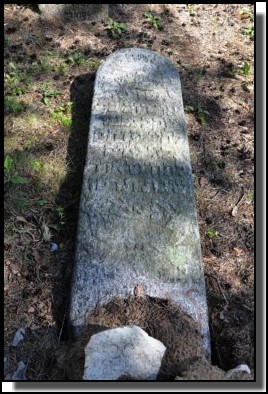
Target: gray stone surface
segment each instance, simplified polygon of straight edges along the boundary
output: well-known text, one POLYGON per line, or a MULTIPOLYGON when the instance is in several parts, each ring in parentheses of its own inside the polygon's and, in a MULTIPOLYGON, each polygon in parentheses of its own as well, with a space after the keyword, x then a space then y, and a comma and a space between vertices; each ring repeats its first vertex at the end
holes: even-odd
POLYGON ((155 380, 159 371, 166 348, 160 341, 150 336, 138 326, 128 326, 106 330, 92 336, 88 344, 85 349, 85 367, 83 380, 117 380, 123 376, 128 376, 129 378, 143 380, 155 380))
POLYGON ((108 20, 108 4, 39 4, 39 8, 41 12, 41 15, 45 18, 57 18, 65 20, 78 20, 82 21, 87 20, 108 20))
POLYGON ((136 283, 140 283, 147 295, 164 298, 169 297, 177 303, 199 323, 207 352, 210 348, 206 298, 204 279, 189 152, 179 74, 174 66, 168 59, 149 50, 132 48, 120 50, 111 55, 100 67, 96 75, 87 153, 80 207, 76 257, 73 278, 70 311, 70 319, 75 335, 79 336, 79 327, 83 326, 87 315, 97 304, 106 302, 114 296, 126 297, 131 294, 136 283))

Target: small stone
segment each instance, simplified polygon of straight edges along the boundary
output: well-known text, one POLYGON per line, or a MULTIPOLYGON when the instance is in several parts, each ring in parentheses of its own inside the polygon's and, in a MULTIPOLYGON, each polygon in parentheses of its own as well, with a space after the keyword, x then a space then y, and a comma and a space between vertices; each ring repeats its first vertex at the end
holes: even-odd
POLYGON ((9 368, 9 361, 6 356, 5 358, 4 356, 4 372, 6 372, 9 368))
POLYGON ((130 377, 134 380, 155 380, 159 371, 166 348, 161 342, 150 336, 138 326, 127 326, 114 329, 106 330, 92 336, 88 344, 85 349, 85 366, 83 380, 126 380, 126 377, 130 377))
POLYGON ((235 368, 227 371, 225 375, 225 379, 228 380, 239 380, 242 378, 244 381, 243 376, 245 373, 249 375, 251 374, 251 372, 247 364, 242 364, 240 365, 239 365, 235 368))
POLYGON ((16 371, 14 372, 12 376, 12 380, 26 380, 25 376, 26 366, 23 361, 20 361, 18 364, 16 371))
POLYGON ((20 342, 24 339, 25 331, 26 330, 22 327, 17 330, 15 334, 12 342, 12 346, 16 347, 19 343, 20 342))

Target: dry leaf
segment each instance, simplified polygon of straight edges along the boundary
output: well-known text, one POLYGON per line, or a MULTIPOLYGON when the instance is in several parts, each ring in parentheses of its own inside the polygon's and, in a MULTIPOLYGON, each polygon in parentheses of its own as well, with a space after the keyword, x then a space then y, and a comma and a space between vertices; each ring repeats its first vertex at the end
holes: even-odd
POLYGON ((19 269, 17 265, 13 263, 10 263, 9 267, 12 273, 15 274, 19 274, 19 269))
POLYGON ((4 287, 4 295, 7 296, 10 288, 9 287, 8 285, 4 287))
POLYGON ((243 250, 240 248, 236 248, 234 247, 233 249, 235 253, 236 256, 241 256, 239 255, 244 254, 243 250))
POLYGON ((206 183, 206 179, 204 177, 200 177, 199 180, 199 184, 202 188, 206 183))
POLYGON ((50 232, 49 228, 45 223, 43 224, 42 225, 42 234, 44 241, 48 241, 50 240, 52 236, 50 232))

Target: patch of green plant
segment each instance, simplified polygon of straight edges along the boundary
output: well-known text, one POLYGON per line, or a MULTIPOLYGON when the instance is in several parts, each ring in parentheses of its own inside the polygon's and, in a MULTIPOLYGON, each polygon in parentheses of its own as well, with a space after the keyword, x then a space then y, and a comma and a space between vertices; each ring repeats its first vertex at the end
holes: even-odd
POLYGON ((62 206, 56 208, 57 216, 57 223, 53 223, 49 225, 49 227, 55 229, 56 231, 60 231, 65 224, 65 211, 64 207, 60 207, 62 206))
POLYGON ((38 198, 36 201, 36 204, 40 206, 43 206, 47 204, 49 202, 47 200, 42 198, 38 198))
POLYGON ((26 93, 26 88, 25 88, 21 86, 17 86, 13 88, 10 91, 11 94, 16 96, 20 96, 26 93))
POLYGON ((66 62, 67 64, 72 65, 81 65, 85 64, 86 60, 84 54, 80 52, 76 51, 74 51, 67 57, 66 62))
POLYGON ((245 77, 248 77, 250 70, 250 65, 246 62, 244 62, 241 64, 237 66, 239 67, 235 68, 234 72, 241 74, 244 74, 245 77))
POLYGON ((51 116, 55 119, 62 125, 67 127, 72 125, 71 113, 71 109, 73 104, 72 102, 68 102, 58 107, 58 108, 51 112, 51 116))
POLYGON ((14 62, 10 62, 8 65, 8 69, 6 73, 4 74, 5 90, 10 89, 15 87, 20 83, 28 83, 29 81, 29 76, 26 71, 21 71, 14 62))
POLYGON ((248 36, 252 41, 254 38, 254 25, 250 26, 252 27, 246 28, 246 27, 241 29, 241 32, 242 34, 248 36))
POLYGON ((155 29, 160 30, 162 29, 161 21, 161 17, 156 15, 154 15, 148 12, 145 12, 143 15, 146 21, 150 23, 155 29))
POLYGON ((61 112, 52 111, 51 114, 52 117, 56 120, 63 126, 68 127, 72 125, 72 120, 70 116, 66 115, 61 112))
POLYGON ((30 166, 34 171, 39 172, 42 166, 42 162, 39 160, 36 159, 34 160, 30 163, 30 166))
POLYGON ((53 71, 54 72, 55 72, 63 76, 66 76, 68 73, 69 68, 67 64, 63 62, 61 62, 59 63, 54 65, 52 69, 53 71))
POLYGON ((7 96, 6 98, 5 96, 4 102, 5 110, 8 112, 14 113, 19 113, 25 111, 26 109, 25 105, 17 100, 17 98, 12 96, 7 96))
POLYGON ((185 106, 185 112, 192 113, 194 113, 197 119, 201 124, 206 125, 208 124, 207 118, 210 114, 208 111, 199 105, 195 106, 185 106))
POLYGON ((8 189, 5 195, 5 210, 14 212, 15 211, 23 213, 24 212, 28 210, 32 205, 31 201, 29 199, 29 195, 25 192, 21 190, 17 187, 13 187, 8 189))
POLYGON ((64 93, 63 91, 51 90, 43 92, 42 96, 42 100, 45 105, 48 105, 50 103, 50 99, 53 97, 60 95, 63 95, 64 93))
POLYGON ((213 160, 212 162, 211 160, 211 166, 213 170, 221 170, 225 168, 225 163, 222 161, 213 160))
POLYGON ((114 38, 121 36, 122 32, 127 28, 127 25, 124 23, 118 22, 114 20, 111 18, 110 17, 108 21, 108 25, 107 29, 110 30, 111 33, 114 38))
POLYGON ((191 73, 191 75, 192 79, 196 82, 200 81, 204 76, 205 74, 205 70, 201 68, 199 69, 193 70, 191 73))
POLYGON ((190 13, 188 14, 193 14, 196 10, 196 6, 193 4, 186 4, 186 10, 190 13))
POLYGON ((214 229, 208 229, 207 233, 207 237, 210 239, 211 239, 215 238, 218 234, 218 232, 214 229))
POLYGON ((209 163, 209 167, 210 166, 212 170, 216 171, 220 170, 224 170, 226 165, 224 161, 218 160, 213 160, 209 163))
POLYGON ((39 60, 32 63, 31 71, 34 72, 48 72, 52 71, 52 67, 47 61, 43 59, 39 59, 39 60))
POLYGON ((246 199, 251 202, 254 202, 254 194, 255 193, 251 192, 246 195, 246 199))
POLYGON ((97 59, 90 59, 88 62, 89 67, 93 69, 97 69, 103 62, 103 60, 97 59))
POLYGON ((6 184, 11 183, 15 185, 24 184, 28 183, 29 181, 28 179, 23 177, 19 175, 15 168, 14 164, 14 160, 12 159, 10 155, 7 155, 4 160, 4 184, 6 184))

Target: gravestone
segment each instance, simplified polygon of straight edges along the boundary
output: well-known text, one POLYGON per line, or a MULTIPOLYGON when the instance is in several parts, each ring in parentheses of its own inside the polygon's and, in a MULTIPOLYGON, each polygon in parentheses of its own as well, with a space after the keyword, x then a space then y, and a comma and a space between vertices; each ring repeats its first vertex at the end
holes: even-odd
POLYGON ((101 20, 108 20, 108 4, 38 4, 41 14, 41 16, 45 18, 56 18, 66 20, 75 20, 81 21, 90 20, 94 21, 101 20))
POLYGON ((114 297, 127 297, 133 293, 134 285, 139 284, 145 294, 153 297, 168 298, 177 303, 198 322, 204 341, 204 346, 209 356, 210 350, 208 320, 205 287, 189 151, 179 74, 174 66, 168 59, 149 50, 132 48, 120 50, 109 56, 99 69, 96 76, 89 134, 88 147, 81 198, 77 242, 76 259, 74 267, 70 308, 70 321, 74 336, 78 337, 89 313, 98 305, 105 303, 114 297))

